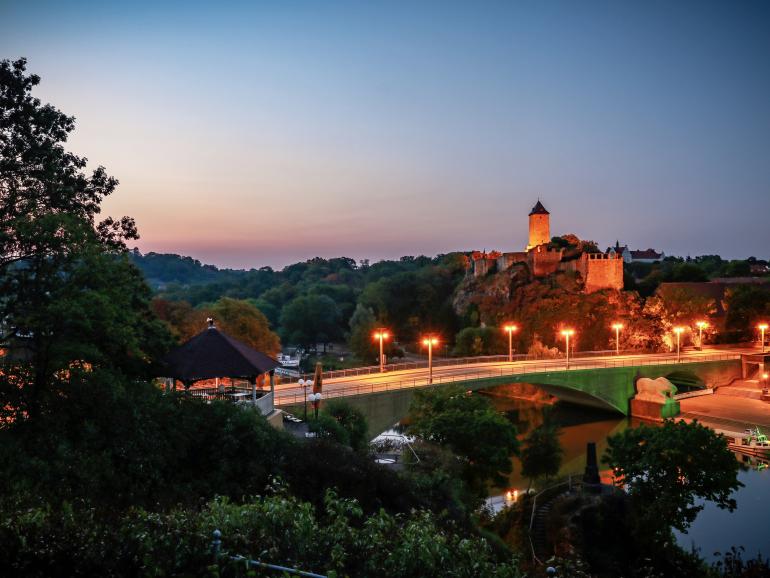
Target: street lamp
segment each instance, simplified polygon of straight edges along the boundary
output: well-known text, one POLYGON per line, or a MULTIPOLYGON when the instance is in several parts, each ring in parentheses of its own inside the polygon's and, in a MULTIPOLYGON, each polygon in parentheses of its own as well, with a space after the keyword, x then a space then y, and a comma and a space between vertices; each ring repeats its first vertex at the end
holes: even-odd
POLYGON ((566 343, 566 369, 569 369, 570 353, 570 347, 569 343, 570 339, 570 336, 574 335, 574 329, 563 329, 560 334, 565 337, 566 343))
POLYGON ((428 383, 430 386, 433 382, 432 367, 432 348, 439 343, 438 338, 433 336, 428 336, 422 340, 423 345, 428 347, 429 378, 428 383))
POLYGON ((761 323, 756 327, 760 330, 761 334, 761 347, 762 353, 765 353, 765 332, 768 328, 768 324, 766 323, 761 323))
POLYGON ((615 330, 616 336, 616 355, 620 356, 619 355, 620 350, 619 343, 619 334, 620 330, 624 327, 622 323, 614 323, 611 327, 615 330))
MULTIPOLYGON (((313 380, 307 380, 299 379, 298 382, 299 386, 303 388, 304 398, 304 421, 307 421, 307 403, 308 399, 307 390, 308 388, 313 386, 313 380)), ((315 394, 311 394, 311 397, 315 394)))
POLYGON ((684 331, 684 327, 678 326, 673 328, 674 333, 676 334, 677 342, 677 364, 681 361, 680 338, 681 333, 684 331))
POLYGON ((709 325, 706 321, 699 321, 695 323, 699 330, 699 340, 698 342, 699 346, 699 350, 701 350, 702 352, 703 336, 703 329, 709 325))
POLYGON ((512 334, 518 330, 518 327, 514 324, 506 324, 503 328, 508 334, 509 340, 508 338, 509 344, 508 361, 511 362, 513 361, 512 356, 513 356, 512 339, 512 334))
POLYGON ((380 373, 384 372, 384 362, 383 341, 389 338, 390 336, 387 330, 383 328, 379 328, 374 332, 373 337, 375 340, 379 340, 379 357, 380 373))
POLYGON ((320 403, 323 398, 321 391, 316 393, 310 393, 309 399, 313 405, 314 409, 314 414, 316 419, 318 418, 318 414, 319 408, 320 403))

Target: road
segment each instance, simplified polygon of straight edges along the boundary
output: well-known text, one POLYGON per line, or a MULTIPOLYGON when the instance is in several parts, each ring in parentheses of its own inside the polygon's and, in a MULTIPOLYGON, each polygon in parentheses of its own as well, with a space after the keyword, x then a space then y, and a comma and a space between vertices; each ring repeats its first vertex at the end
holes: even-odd
MULTIPOLYGON (((354 375, 324 379, 322 389, 324 398, 340 397, 427 386, 429 379, 429 371, 426 367, 362 375, 354 375)), ((459 382, 483 378, 567 370, 565 358, 548 360, 531 360, 507 362, 487 362, 440 366, 433 369, 433 384, 459 382)), ((587 358, 576 357, 570 360, 569 370, 634 366, 677 362, 676 354, 664 353, 648 354, 603 355, 587 358)), ((741 353, 757 353, 756 349, 743 348, 733 349, 704 348, 703 351, 682 351, 681 360, 683 364, 701 361, 711 361, 739 358, 741 353)), ((303 402, 305 392, 297 382, 276 385, 275 405, 285 405, 303 402)))

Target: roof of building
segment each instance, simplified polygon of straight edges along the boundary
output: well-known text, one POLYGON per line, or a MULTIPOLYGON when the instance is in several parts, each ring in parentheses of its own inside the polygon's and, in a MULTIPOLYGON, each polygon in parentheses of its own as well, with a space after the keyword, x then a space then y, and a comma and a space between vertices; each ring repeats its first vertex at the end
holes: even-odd
POLYGON ((220 377, 253 379, 280 366, 279 362, 243 343, 219 331, 212 325, 169 353, 164 360, 165 368, 164 377, 175 378, 187 383, 220 377))
POLYGON ((616 245, 614 246, 608 247, 606 253, 613 251, 620 254, 624 253, 628 249, 627 245, 620 246, 618 241, 616 241, 616 245))
POLYGON ((539 199, 536 204, 533 208, 529 214, 530 216, 536 214, 543 214, 547 215, 550 214, 545 208, 540 201, 539 199))
POLYGON ((645 250, 631 250, 632 259, 660 259, 663 257, 663 253, 658 253, 653 249, 649 248, 645 250))

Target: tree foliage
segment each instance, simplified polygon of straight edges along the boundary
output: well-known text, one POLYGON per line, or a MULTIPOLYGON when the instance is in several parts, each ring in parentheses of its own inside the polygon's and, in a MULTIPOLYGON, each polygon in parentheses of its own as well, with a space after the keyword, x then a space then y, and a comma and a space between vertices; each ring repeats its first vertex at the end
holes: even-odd
POLYGON ((449 448, 462 462, 462 477, 472 491, 481 496, 486 495, 486 482, 502 485, 512 470, 511 456, 519 452, 519 443, 516 437, 516 427, 506 418, 495 410, 489 400, 479 395, 471 395, 456 387, 444 387, 416 391, 410 408, 408 433, 426 442, 449 448))
POLYGON ((0 317, 3 321, 0 343, 9 353, 4 360, 7 367, 2 376, 0 406, 19 417, 39 415, 53 399, 66 393, 68 372, 74 367, 111 368, 136 377, 145 377, 152 372, 152 362, 170 344, 166 330, 153 316, 149 306, 150 293, 140 273, 127 261, 124 240, 138 238, 132 218, 96 220, 102 199, 113 192, 118 182, 100 166, 89 175, 85 173, 86 159, 66 151, 63 146, 74 127, 74 119, 30 95, 40 78, 27 74, 24 59, 14 62, 0 61, 0 294, 0 317))
POLYGON ((559 432, 556 426, 547 421, 531 431, 525 439, 521 452, 522 475, 530 479, 530 486, 534 479, 541 477, 551 477, 557 475, 561 466, 563 453, 559 438, 559 432))
POLYGON ((668 536, 671 526, 685 532, 703 507, 697 500, 713 501, 719 508, 735 509, 736 504, 731 495, 741 484, 737 479, 739 464, 728 448, 725 438, 697 422, 687 423, 668 420, 661 427, 639 426, 608 438, 608 448, 603 460, 612 470, 618 486, 626 485, 631 501, 633 514, 639 538, 646 537, 653 541, 668 536))

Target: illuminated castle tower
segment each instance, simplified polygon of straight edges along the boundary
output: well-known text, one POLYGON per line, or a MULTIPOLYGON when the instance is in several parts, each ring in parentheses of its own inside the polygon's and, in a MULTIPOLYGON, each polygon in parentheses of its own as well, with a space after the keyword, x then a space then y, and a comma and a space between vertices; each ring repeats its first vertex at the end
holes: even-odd
POLYGON ((529 242, 526 250, 529 251, 540 245, 549 243, 551 239, 550 234, 549 217, 549 213, 538 199, 538 201, 529 214, 529 242))

